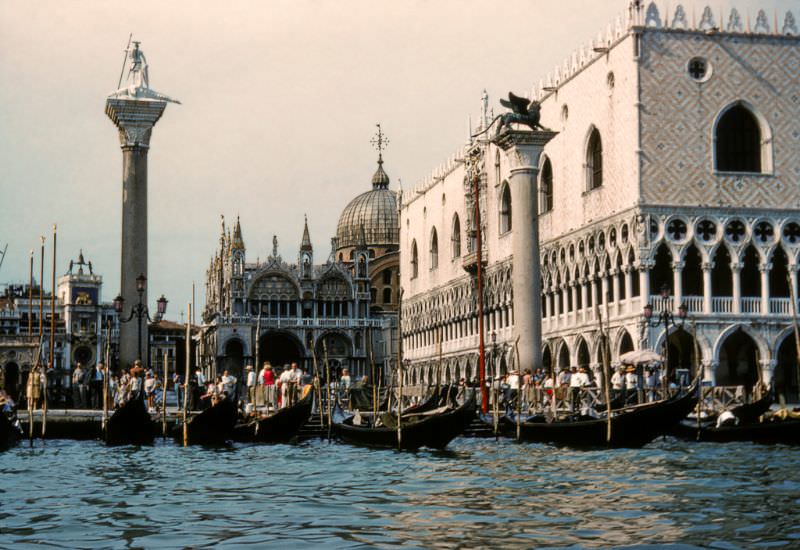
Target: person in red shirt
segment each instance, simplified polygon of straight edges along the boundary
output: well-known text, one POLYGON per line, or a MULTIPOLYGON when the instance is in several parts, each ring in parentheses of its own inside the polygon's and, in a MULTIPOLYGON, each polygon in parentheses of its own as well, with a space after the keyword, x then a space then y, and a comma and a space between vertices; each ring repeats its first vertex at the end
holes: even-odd
POLYGON ((265 362, 262 370, 263 374, 261 382, 264 389, 264 402, 268 412, 271 406, 274 410, 277 406, 275 399, 276 395, 276 386, 275 388, 276 379, 275 374, 270 363, 269 362, 265 362))

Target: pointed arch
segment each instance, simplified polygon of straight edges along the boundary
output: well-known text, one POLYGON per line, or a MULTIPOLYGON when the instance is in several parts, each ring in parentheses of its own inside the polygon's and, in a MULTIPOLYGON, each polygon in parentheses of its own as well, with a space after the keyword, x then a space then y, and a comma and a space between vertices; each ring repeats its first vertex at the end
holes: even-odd
POLYGON ((500 197, 499 224, 499 232, 501 235, 509 232, 512 228, 512 209, 510 188, 509 187, 508 182, 504 181, 501 187, 500 197))
POLYGON ((672 294, 674 291, 674 281, 672 268, 673 256, 668 246, 662 242, 658 247, 654 256, 655 264, 653 268, 650 272, 650 286, 651 292, 658 292, 665 285, 672 294))
POLYGON ((713 254, 711 279, 712 277, 712 296, 725 297, 731 297, 733 290, 733 276, 731 266, 731 255, 726 245, 721 244, 713 254))
POLYGON ((411 249, 411 279, 414 279, 418 277, 418 269, 419 265, 418 254, 418 250, 416 240, 412 240, 411 249))
POLYGON ((744 297, 761 297, 761 280, 759 268, 761 261, 760 255, 754 245, 750 244, 745 250, 742 255, 742 269, 740 274, 741 282, 741 295, 744 297))
POLYGON ((461 228, 460 219, 458 213, 455 213, 453 216, 451 234, 451 258, 457 258, 461 256, 461 228))
POLYGON ((773 251, 770 262, 772 267, 769 272, 769 289, 771 297, 786 298, 790 298, 788 257, 782 247, 778 246, 773 251))
POLYGON ((438 241, 438 236, 437 231, 434 226, 431 231, 430 243, 429 247, 430 255, 430 269, 434 270, 438 268, 438 256, 439 252, 438 241))
POLYGON ((603 149, 601 136, 599 130, 593 126, 590 129, 586 147, 586 190, 592 190, 603 186, 603 149))
POLYGON ((553 173, 552 163, 549 158, 545 154, 540 173, 540 180, 539 185, 540 195, 539 199, 540 209, 540 214, 544 214, 553 210, 554 202, 553 173))
POLYGON ((765 173, 772 173, 772 134, 768 121, 748 101, 738 100, 724 107, 715 118, 712 131, 713 141, 712 145, 714 170, 721 172, 765 173))
POLYGON ((684 266, 681 273, 682 290, 684 296, 703 296, 703 276, 702 265, 703 261, 701 252, 694 244, 690 244, 684 252, 683 260, 684 266))

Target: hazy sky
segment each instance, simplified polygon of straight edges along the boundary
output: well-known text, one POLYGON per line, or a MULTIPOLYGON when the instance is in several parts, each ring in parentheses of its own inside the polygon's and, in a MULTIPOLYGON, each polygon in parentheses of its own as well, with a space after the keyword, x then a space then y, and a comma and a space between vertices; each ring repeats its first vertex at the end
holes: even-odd
MULTIPOLYGON (((164 293, 170 301, 168 317, 176 320, 190 298, 194 280, 202 303, 205 268, 217 245, 221 213, 230 221, 240 214, 249 262, 268 256, 277 233, 283 257, 294 262, 302 233, 303 214, 307 212, 317 263, 327 259, 339 214, 351 198, 369 188, 377 157, 369 142, 379 121, 391 141, 384 157, 394 190, 400 178, 407 189, 447 158, 467 137, 467 117, 478 113, 482 89, 488 90, 492 106, 510 89, 522 95, 580 45, 585 44, 626 8, 629 0, 476 0, 438 1, 316 0, 201 2, 193 1, 0 1, 0 250, 7 241, 9 251, 0 270, 0 282, 27 282, 29 249, 38 249, 39 235, 48 235, 46 270, 50 271, 51 224, 58 223, 58 273, 63 273, 80 248, 104 277, 104 300, 111 300, 119 291, 120 229, 122 157, 116 129, 104 113, 104 98, 116 88, 128 34, 133 32, 149 62, 151 88, 181 100, 183 105, 169 105, 154 130, 149 157, 149 301, 164 293)), ((733 2, 744 14, 765 7, 770 15, 798 8, 797 0, 733 2)), ((686 12, 700 14, 705 1, 685 1, 686 12)), ((717 15, 727 3, 712 3, 717 15)))

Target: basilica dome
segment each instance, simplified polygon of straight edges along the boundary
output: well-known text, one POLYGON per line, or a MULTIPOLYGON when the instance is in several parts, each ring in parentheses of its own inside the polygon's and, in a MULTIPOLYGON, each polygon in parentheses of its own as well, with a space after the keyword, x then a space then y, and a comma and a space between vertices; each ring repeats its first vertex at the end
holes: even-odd
POLYGON ((397 207, 397 197, 395 192, 388 189, 389 183, 389 177, 383 169, 383 161, 379 157, 378 168, 372 179, 372 189, 355 197, 345 208, 340 216, 337 228, 337 249, 357 246, 359 244, 361 228, 363 227, 365 244, 369 246, 399 246, 399 225, 397 207))

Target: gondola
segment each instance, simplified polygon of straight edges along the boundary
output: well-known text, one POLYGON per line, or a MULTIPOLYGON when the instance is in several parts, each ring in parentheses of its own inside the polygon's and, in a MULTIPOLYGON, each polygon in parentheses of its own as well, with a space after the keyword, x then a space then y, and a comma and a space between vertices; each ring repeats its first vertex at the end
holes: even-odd
MULTIPOLYGON (((476 405, 474 392, 463 405, 440 412, 429 411, 428 413, 409 418, 402 417, 400 448, 406 450, 416 450, 422 447, 442 449, 448 445, 450 441, 462 433, 470 424, 475 415, 476 405)), ((354 425, 352 416, 346 418, 338 405, 333 414, 333 432, 341 441, 361 445, 398 448, 398 432, 396 428, 384 426, 375 427, 354 425)))
POLYGON ((108 446, 129 445, 147 445, 153 443, 156 432, 156 425, 149 413, 142 397, 134 397, 125 402, 121 407, 114 411, 113 415, 108 420, 105 432, 105 441, 108 446))
MULTIPOLYGON (((611 414, 611 440, 607 441, 607 418, 603 417, 598 418, 577 416, 563 420, 548 422, 542 417, 527 420, 520 423, 520 439, 529 442, 547 443, 578 448, 619 447, 640 447, 646 445, 660 435, 666 434, 673 426, 681 421, 695 407, 697 400, 697 384, 695 383, 684 394, 660 401, 622 409, 611 414)), ((501 427, 505 435, 516 437, 516 427, 513 416, 507 416, 501 427)))
POLYGON ((738 419, 740 423, 746 423, 757 422, 759 418, 767 412, 773 403, 773 399, 771 393, 765 391, 765 395, 760 399, 751 403, 739 405, 730 409, 730 412, 738 419))
POLYGON ((236 425, 233 435, 233 440, 241 442, 255 442, 264 443, 287 442, 291 440, 308 420, 312 409, 314 397, 313 387, 307 384, 303 389, 303 396, 296 404, 280 410, 269 416, 236 425))
POLYGON ((14 446, 22 436, 22 432, 12 419, 0 407, 0 451, 6 450, 14 446))
POLYGON ((673 435, 682 439, 693 441, 725 443, 730 442, 751 442, 769 444, 779 444, 800 445, 800 418, 793 418, 781 419, 773 416, 762 420, 734 425, 716 426, 715 422, 704 421, 698 429, 696 422, 689 421, 681 422, 679 426, 673 430, 673 435))
MULTIPOLYGON (((234 428, 238 419, 238 410, 235 402, 229 398, 223 398, 214 405, 188 420, 187 424, 188 444, 223 445, 233 440, 234 428)), ((179 423, 172 431, 173 438, 179 442, 183 442, 183 426, 179 423)))

